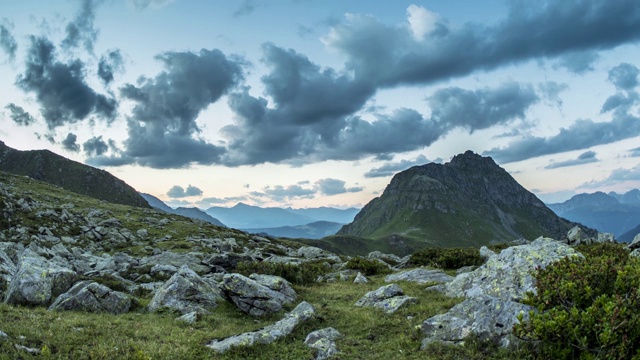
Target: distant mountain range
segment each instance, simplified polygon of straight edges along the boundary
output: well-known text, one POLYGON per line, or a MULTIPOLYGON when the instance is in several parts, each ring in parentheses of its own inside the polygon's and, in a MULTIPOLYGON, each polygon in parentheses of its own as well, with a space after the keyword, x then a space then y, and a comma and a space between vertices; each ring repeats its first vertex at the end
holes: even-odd
MULTIPOLYGON (((432 163, 413 167, 395 175, 380 197, 376 198, 366 205, 350 224, 344 226, 337 234, 337 238, 348 236, 396 243, 396 247, 403 246, 406 252, 420 247, 433 246, 443 247, 462 246, 477 246, 523 238, 531 240, 541 236, 562 239, 575 224, 559 217, 533 194, 525 189, 491 159, 468 151, 453 158, 449 163, 443 164, 432 163)), ((583 227, 588 234, 595 235, 595 230, 583 227)))
POLYGON ((317 221, 305 225, 277 227, 273 228, 267 228, 241 229, 250 233, 259 234, 265 234, 276 237, 294 238, 313 239, 319 239, 333 235, 344 225, 339 223, 324 221, 317 221))
POLYGON ((351 222, 359 210, 355 208, 344 209, 339 209, 327 207, 300 209, 269 207, 264 208, 241 203, 239 203, 234 206, 229 208, 225 207, 211 207, 204 212, 218 219, 228 226, 233 228, 242 229, 259 229, 306 225, 318 221, 326 221, 344 224, 351 222))
POLYGON ((613 233, 619 241, 631 241, 640 227, 640 190, 635 189, 623 194, 598 192, 587 194, 585 193, 576 195, 563 203, 547 204, 556 214, 569 220, 578 222, 603 232, 613 233))
POLYGON ((149 194, 143 193, 139 194, 148 202, 150 206, 157 209, 168 213, 175 214, 191 218, 202 220, 218 226, 227 227, 217 219, 207 214, 203 211, 197 208, 193 207, 189 208, 183 207, 179 207, 175 209, 171 208, 159 199, 149 194))
POLYGON ((149 208, 149 204, 138 193, 135 189, 106 171, 98 169, 79 163, 56 154, 48 150, 40 150, 20 151, 7 146, 0 140, 0 171, 21 175, 57 186, 75 193, 118 204, 149 208))

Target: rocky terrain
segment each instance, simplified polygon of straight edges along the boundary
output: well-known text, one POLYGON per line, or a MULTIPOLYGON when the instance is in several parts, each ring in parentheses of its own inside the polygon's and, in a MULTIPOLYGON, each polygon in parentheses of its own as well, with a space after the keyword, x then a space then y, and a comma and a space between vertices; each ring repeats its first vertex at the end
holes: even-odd
MULTIPOLYGON (((449 163, 443 164, 434 163, 413 167, 394 176, 382 195, 368 203, 356 217, 354 221, 341 229, 337 235, 350 235, 367 238, 382 239, 392 236, 404 238, 406 243, 413 247, 438 246, 479 246, 521 238, 533 239, 541 235, 556 238, 562 237, 576 224, 558 217, 533 194, 525 189, 491 159, 469 151, 453 158, 449 163)), ((596 232, 586 228, 593 237, 596 232)))
MULTIPOLYGON (((511 325, 530 308, 520 302, 527 291, 535 291, 532 271, 567 256, 582 256, 567 244, 612 241, 612 237, 602 234, 594 239, 577 227, 559 241, 547 238, 518 242, 497 254, 483 247, 479 252, 488 259, 483 266, 451 272, 435 269, 406 267, 410 258, 374 252, 352 266, 352 259, 290 241, 262 237, 155 210, 114 204, 81 196, 32 179, 0 172, 0 299, 0 351, 12 358, 30 358, 44 355, 56 358, 343 358, 347 359, 384 358, 400 353, 407 358, 441 358, 433 348, 456 358, 461 350, 444 345, 460 343, 468 336, 504 346, 512 344, 511 325), (305 281, 290 272, 315 269, 305 281), (270 274, 268 270, 281 269, 290 280, 270 274), (372 264, 385 276, 370 274, 372 264), (243 272, 248 267, 256 271, 243 272)), ((497 349, 496 354, 510 353, 497 349)))

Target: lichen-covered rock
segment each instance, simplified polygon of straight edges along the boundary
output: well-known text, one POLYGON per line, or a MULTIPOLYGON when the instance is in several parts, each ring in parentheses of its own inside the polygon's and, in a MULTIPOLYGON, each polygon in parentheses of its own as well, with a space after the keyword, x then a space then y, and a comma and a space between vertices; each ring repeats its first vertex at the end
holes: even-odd
POLYGON ((343 337, 343 335, 335 329, 331 327, 330 327, 314 331, 308 334, 303 343, 312 348, 318 350, 315 356, 315 360, 323 360, 328 359, 339 353, 335 341, 343 337))
POLYGON ((447 283, 453 280, 453 278, 440 270, 431 270, 419 268, 388 275, 385 279, 385 282, 391 282, 402 281, 415 282, 421 284, 436 282, 443 283, 447 283))
POLYGON ((202 264, 202 259, 192 253, 179 254, 168 251, 165 251, 159 254, 147 257, 144 257, 139 260, 139 265, 142 266, 149 265, 153 266, 158 265, 171 265, 178 268, 186 264, 190 269, 198 274, 203 275, 210 271, 210 267, 202 264))
POLYGON ((234 347, 249 346, 256 344, 268 344, 273 342, 280 338, 288 335, 300 324, 310 319, 315 313, 313 307, 308 302, 300 302, 292 311, 288 313, 279 321, 254 332, 249 332, 223 339, 215 339, 205 345, 219 353, 223 353, 234 347))
POLYGON ((447 313, 434 316, 424 321, 421 328, 426 337, 422 343, 422 348, 435 341, 440 341, 452 343, 458 343, 472 335, 483 341, 493 341, 502 346, 508 346, 513 340, 511 336, 512 328, 517 322, 517 315, 522 314, 526 320, 533 307, 511 301, 507 299, 499 299, 485 294, 481 294, 466 300, 450 309, 447 313))
POLYGON ((51 310, 59 311, 64 310, 77 310, 89 312, 107 312, 113 314, 120 314, 128 312, 131 307, 131 300, 126 294, 112 290, 104 285, 89 281, 82 281, 77 283, 65 293, 58 296, 48 309, 51 310))
POLYGON ((48 305, 52 299, 65 292, 74 284, 77 278, 77 274, 68 268, 64 268, 50 262, 28 249, 25 249, 21 255, 17 268, 17 270, 12 278, 5 295, 5 302, 10 304, 31 305, 48 305))
POLYGON ((355 284, 365 284, 369 282, 369 280, 359 272, 358 272, 353 282, 355 284))
POLYGON ((389 314, 394 312, 405 305, 417 303, 417 299, 409 296, 404 296, 403 290, 396 284, 390 284, 379 288, 376 290, 368 292, 354 304, 354 306, 363 307, 373 307, 378 308, 389 314))
POLYGON ((569 244, 576 245, 580 245, 582 238, 583 231, 582 230, 579 226, 574 226, 567 234, 567 240, 569 244))
POLYGON ((208 313, 217 307, 220 300, 219 290, 213 287, 210 282, 205 281, 186 265, 183 265, 164 285, 157 290, 148 306, 148 310, 152 312, 158 311, 161 309, 168 309, 177 311, 183 314, 191 312, 208 313))
POLYGON ((544 268, 549 264, 568 256, 583 256, 569 246, 553 239, 540 237, 530 244, 510 247, 504 250, 499 254, 490 257, 488 261, 473 272, 460 274, 454 280, 447 284, 445 293, 452 297, 472 297, 481 294, 485 294, 504 299, 510 299, 517 301, 522 300, 528 291, 535 292, 535 279, 533 273, 536 268, 544 268))
POLYGON ((253 316, 262 316, 268 314, 274 313, 282 309, 283 305, 294 302, 297 295, 288 282, 280 277, 274 276, 252 274, 251 279, 239 274, 225 274, 221 286, 222 296, 234 304, 242 311, 253 316))
POLYGON ((0 299, 2 299, 5 291, 8 287, 10 283, 11 279, 15 273, 16 267, 12 260, 7 256, 4 252, 0 251, 0 299))

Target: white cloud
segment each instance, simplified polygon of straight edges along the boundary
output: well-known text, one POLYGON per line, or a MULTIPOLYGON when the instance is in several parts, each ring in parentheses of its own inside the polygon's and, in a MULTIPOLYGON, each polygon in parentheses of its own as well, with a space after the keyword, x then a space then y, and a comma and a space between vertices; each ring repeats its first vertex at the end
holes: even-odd
POLYGON ((435 28, 439 17, 438 14, 434 13, 423 7, 413 4, 407 8, 408 21, 413 37, 418 41, 422 40, 424 36, 432 32, 435 28))

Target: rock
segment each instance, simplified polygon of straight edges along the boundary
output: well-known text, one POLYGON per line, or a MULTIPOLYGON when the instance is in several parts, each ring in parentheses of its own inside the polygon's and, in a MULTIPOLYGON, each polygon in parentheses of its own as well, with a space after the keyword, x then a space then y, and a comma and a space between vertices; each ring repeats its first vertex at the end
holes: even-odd
POLYGON ((518 322, 517 315, 522 314, 526 320, 529 316, 529 311, 534 310, 533 307, 503 299, 499 299, 485 294, 480 295, 470 298, 455 306, 446 313, 434 316, 424 321, 421 327, 422 332, 427 336, 422 343, 422 349, 434 341, 442 341, 452 343, 459 343, 471 335, 476 335, 480 341, 492 341, 502 346, 507 346, 513 341, 511 333, 514 325, 518 322))
POLYGON ((640 257, 640 249, 635 249, 628 255, 631 256, 636 257, 640 257))
POLYGON ((16 271, 16 267, 11 259, 4 252, 0 251, 0 299, 2 299, 5 291, 9 286, 11 279, 14 275, 16 271))
POLYGON ((224 353, 233 347, 246 346, 250 346, 255 343, 262 344, 268 344, 288 335, 300 324, 310 319, 315 313, 313 307, 308 303, 303 301, 295 307, 292 311, 288 313, 279 321, 254 332, 250 332, 219 340, 215 339, 205 345, 219 353, 224 353))
POLYGON ((359 272, 358 272, 355 277, 354 282, 356 284, 365 284, 369 282, 369 280, 359 272))
POLYGON ((629 250, 630 248, 631 250, 640 248, 640 233, 634 237, 632 241, 628 246, 629 250))
POLYGON ((544 268, 549 264, 568 256, 582 256, 569 246, 553 239, 540 237, 528 245, 514 246, 503 250, 500 254, 493 256, 484 264, 472 272, 460 274, 448 284, 445 293, 452 297, 471 297, 481 294, 485 294, 504 299, 510 299, 517 301, 523 299, 528 291, 535 292, 535 281, 533 273, 536 268, 544 268))
POLYGON ((242 311, 253 316, 261 316, 279 311, 286 304, 292 303, 296 297, 295 291, 291 287, 287 281, 281 278, 274 276, 252 274, 251 279, 239 274, 225 274, 221 286, 222 296, 234 304, 242 311))
POLYGON ((375 252, 371 252, 367 255, 367 259, 374 260, 380 260, 391 266, 396 266, 406 261, 404 260, 406 259, 401 258, 396 255, 392 254, 386 254, 379 251, 373 251, 375 252))
POLYGON ((395 312, 402 306, 410 304, 417 303, 417 299, 412 297, 404 296, 403 290, 396 284, 390 284, 379 288, 376 290, 368 292, 354 304, 354 306, 363 307, 373 307, 378 308, 389 314, 395 312))
POLYGON ((184 314, 191 312, 208 313, 217 307, 220 300, 219 290, 213 287, 210 283, 205 281, 185 264, 173 276, 156 291, 148 306, 148 311, 155 312, 164 309, 174 310, 184 314))
POLYGON ((496 253, 485 246, 482 246, 479 251, 479 253, 480 257, 486 260, 487 260, 492 256, 496 255, 496 253))
POLYGON ((478 267, 471 265, 468 266, 465 266, 460 268, 456 270, 456 275, 473 271, 478 267))
POLYGON ((131 299, 123 293, 114 291, 107 287, 98 283, 89 281, 82 281, 77 283, 65 293, 60 295, 50 306, 49 310, 61 311, 62 310, 77 310, 89 312, 107 312, 113 314, 120 314, 128 312, 131 307, 131 299))
POLYGON ((314 331, 308 334, 303 343, 314 349, 318 350, 315 357, 316 360, 322 360, 327 359, 339 353, 335 341, 343 337, 343 335, 335 329, 331 327, 330 327, 314 331))
POLYGON ((580 245, 582 238, 582 230, 579 226, 575 226, 571 229, 570 229, 567 235, 568 244, 575 245, 580 245))
POLYGON ((136 234, 138 237, 145 238, 148 236, 148 230, 143 228, 136 231, 136 234))
POLYGON ((8 335, 2 331, 0 331, 0 341, 3 341, 8 339, 8 335))
POLYGON ((189 324, 193 324, 197 322, 199 313, 195 311, 193 311, 185 314, 175 319, 178 321, 185 322, 183 323, 189 324))
POLYGON ((599 243, 615 243, 615 238, 614 234, 608 233, 603 233, 599 232, 597 236, 596 242, 599 243))
POLYGON ((220 267, 226 270, 234 270, 239 262, 250 261, 254 261, 255 259, 248 255, 243 254, 231 253, 222 253, 218 254, 213 254, 203 260, 203 263, 208 265, 212 267, 220 267))
POLYGON ((160 254, 142 258, 138 261, 140 267, 148 266, 152 267, 156 265, 170 265, 176 268, 180 268, 181 266, 186 265, 193 271, 200 275, 204 275, 210 271, 210 267, 202 264, 202 261, 196 254, 192 253, 179 254, 168 251, 165 251, 160 254))
POLYGON ((161 264, 155 264, 151 269, 149 274, 153 277, 157 279, 160 279, 165 280, 169 278, 179 270, 174 266, 173 265, 161 264))
POLYGON ((391 282, 402 281, 415 282, 421 284, 436 282, 441 283, 446 283, 451 282, 454 278, 439 270, 431 270, 419 268, 414 270, 405 271, 394 274, 389 275, 385 278, 385 282, 391 282))
POLYGON ((77 274, 68 268, 64 268, 49 262, 47 260, 26 248, 21 255, 17 270, 12 278, 5 295, 5 302, 10 304, 29 305, 47 305, 59 295, 67 291, 75 282, 77 278, 77 274))

